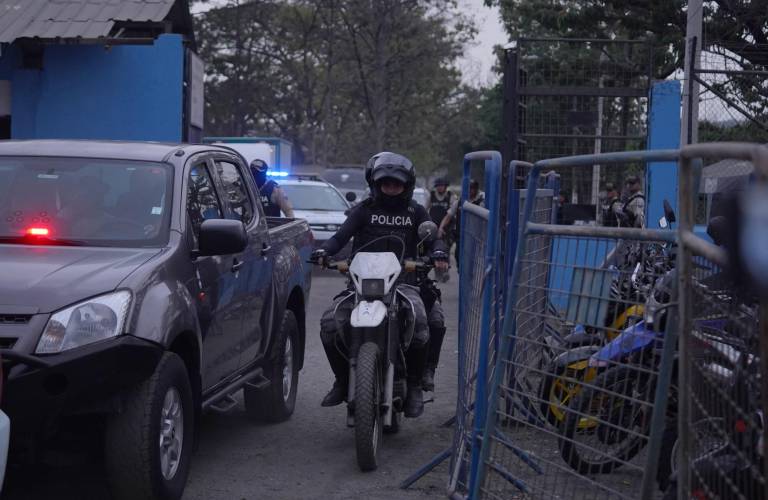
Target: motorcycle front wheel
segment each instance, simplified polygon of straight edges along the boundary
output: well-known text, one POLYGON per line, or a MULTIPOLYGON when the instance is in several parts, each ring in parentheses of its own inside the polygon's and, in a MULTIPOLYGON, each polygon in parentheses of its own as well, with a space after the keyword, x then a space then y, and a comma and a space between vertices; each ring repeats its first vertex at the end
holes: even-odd
POLYGON ((355 440, 358 465, 363 472, 377 469, 377 459, 379 446, 382 438, 383 424, 380 406, 382 390, 382 381, 380 357, 380 352, 378 346, 371 342, 366 342, 360 347, 357 358, 355 385, 355 440))

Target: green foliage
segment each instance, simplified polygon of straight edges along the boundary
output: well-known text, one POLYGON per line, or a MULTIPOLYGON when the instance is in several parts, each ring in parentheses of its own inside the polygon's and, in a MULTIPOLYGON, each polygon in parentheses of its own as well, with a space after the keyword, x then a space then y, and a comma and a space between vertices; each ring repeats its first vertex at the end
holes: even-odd
MULTIPOLYGON (((566 37, 639 39, 652 36, 656 47, 654 60, 656 78, 665 78, 682 66, 684 58, 684 42, 686 30, 686 0, 486 0, 486 4, 499 6, 506 29, 513 38, 526 37, 566 37)), ((704 0, 704 46, 727 48, 747 64, 765 66, 768 62, 768 53, 764 48, 768 41, 768 11, 765 0, 746 2, 726 0, 704 0)))
POLYGON ((464 43, 474 34, 474 26, 460 15, 453 0, 350 0, 264 0, 256 1, 228 0, 225 5, 198 16, 196 29, 201 55, 207 64, 206 97, 206 135, 280 135, 295 143, 297 161, 305 163, 363 163, 369 155, 384 148, 410 155, 422 173, 449 162, 455 132, 464 128, 457 117, 471 105, 472 90, 462 86, 455 62, 462 52, 464 43))

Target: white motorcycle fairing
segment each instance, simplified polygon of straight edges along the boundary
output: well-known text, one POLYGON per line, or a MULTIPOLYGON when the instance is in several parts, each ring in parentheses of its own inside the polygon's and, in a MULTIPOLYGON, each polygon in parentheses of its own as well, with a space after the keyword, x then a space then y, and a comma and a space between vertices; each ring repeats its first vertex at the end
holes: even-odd
POLYGON ((367 279, 384 279, 384 295, 388 294, 400 274, 402 270, 399 260, 393 252, 358 252, 354 257, 349 268, 349 272, 355 287, 357 293, 362 295, 362 280, 367 279))
POLYGON ((350 321, 352 327, 359 327, 366 328, 379 326, 383 321, 387 314, 387 307, 382 301, 376 300, 371 302, 363 301, 359 302, 352 311, 350 321))

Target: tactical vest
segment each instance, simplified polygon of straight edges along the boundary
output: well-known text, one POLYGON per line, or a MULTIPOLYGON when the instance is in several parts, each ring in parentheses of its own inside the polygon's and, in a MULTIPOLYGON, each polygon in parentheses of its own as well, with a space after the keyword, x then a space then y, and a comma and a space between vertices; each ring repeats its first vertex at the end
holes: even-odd
POLYGON ((614 227, 619 226, 617 216, 615 212, 615 205, 622 203, 618 198, 614 198, 609 200, 603 211, 603 226, 614 227))
POLYGON ((453 200, 453 193, 449 191, 446 192, 442 200, 438 199, 437 195, 435 191, 430 191, 430 208, 429 213, 430 219, 438 225, 442 222, 450 207, 453 200))
POLYGON ((622 208, 623 212, 627 215, 628 219, 629 219, 630 227, 634 227, 636 220, 636 214, 629 209, 630 204, 637 199, 641 199, 645 202, 645 196, 641 191, 632 195, 627 199, 622 208))
POLYGON ((272 202, 272 195, 275 188, 279 186, 274 180, 268 180, 259 190, 261 202, 265 215, 269 217, 281 217, 281 212, 280 207, 276 204, 272 202))
POLYGON ((362 248, 367 252, 384 252, 389 251, 393 252, 399 257, 403 252, 402 246, 397 240, 390 238, 374 241, 384 236, 395 235, 403 239, 405 243, 405 258, 417 258, 418 230, 418 223, 416 215, 416 202, 411 201, 408 206, 397 210, 386 210, 373 201, 365 200, 364 211, 365 223, 362 229, 354 237, 352 249, 353 253, 362 248))

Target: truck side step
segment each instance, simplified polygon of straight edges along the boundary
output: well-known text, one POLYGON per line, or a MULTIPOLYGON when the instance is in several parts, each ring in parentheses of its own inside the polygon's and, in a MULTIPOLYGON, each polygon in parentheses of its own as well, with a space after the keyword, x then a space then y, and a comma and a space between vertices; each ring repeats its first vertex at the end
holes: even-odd
POLYGON ((245 386, 260 389, 267 387, 271 382, 264 376, 262 368, 259 367, 241 376, 208 397, 204 400, 202 406, 203 410, 209 409, 218 413, 227 413, 237 406, 237 402, 233 395, 245 386))

